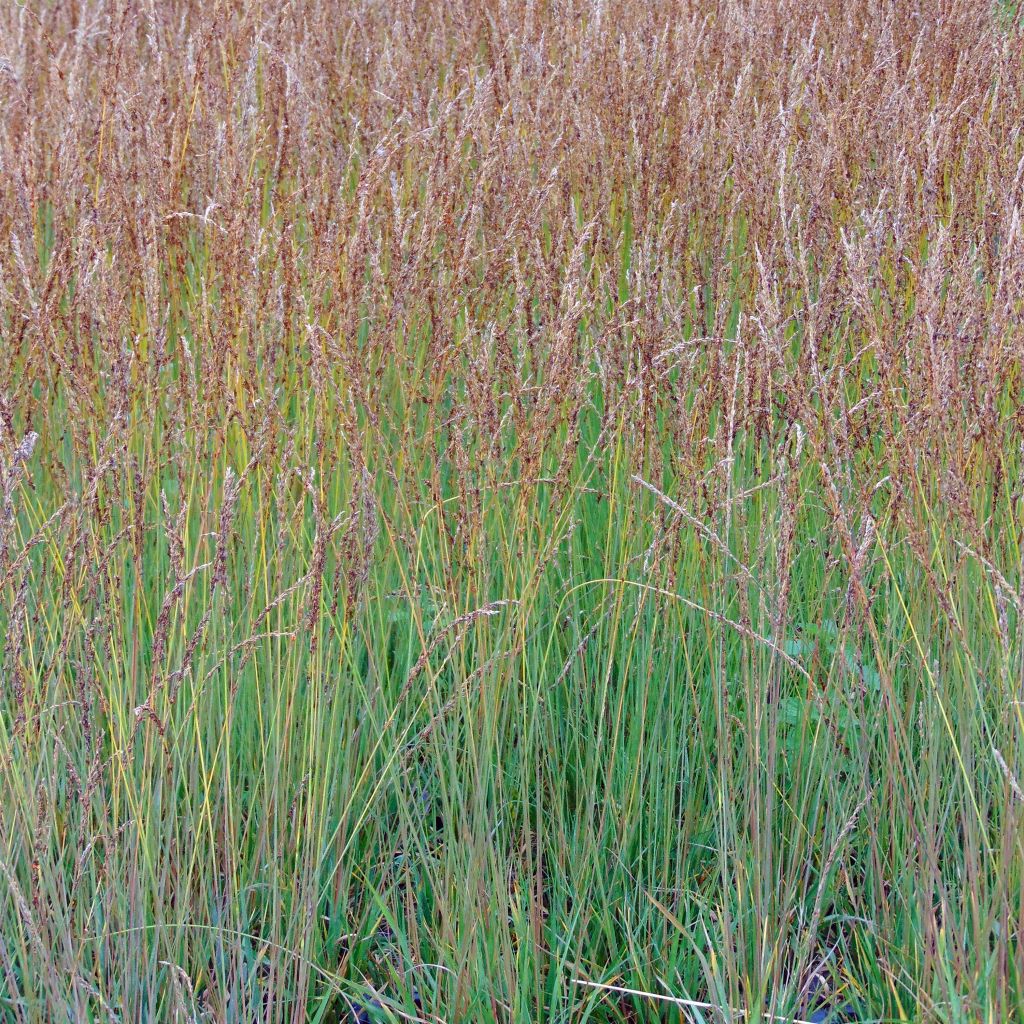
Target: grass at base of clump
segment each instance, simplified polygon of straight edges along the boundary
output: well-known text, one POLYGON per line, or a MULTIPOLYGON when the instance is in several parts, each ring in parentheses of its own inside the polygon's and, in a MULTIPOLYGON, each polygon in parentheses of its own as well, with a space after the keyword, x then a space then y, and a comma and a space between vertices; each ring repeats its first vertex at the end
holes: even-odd
MULTIPOLYGON (((311 482, 296 466, 253 462, 253 445, 227 433, 213 458, 200 445, 175 452, 176 498, 155 473, 138 503, 155 522, 127 533, 112 491, 47 528, 25 559, 24 584, 6 607, 5 634, 24 629, 19 720, 4 729, 5 841, 30 835, 35 865, 25 884, 5 869, 17 916, 4 937, 8 984, 23 986, 34 1006, 116 1004, 141 1018, 174 1012, 257 1020, 268 999, 326 1021, 365 991, 457 1008, 463 1019, 664 1019, 665 1005, 582 987, 585 981, 806 1017, 826 992, 829 1005, 858 1004, 871 1020, 972 1005, 1017 990, 1017 939, 1002 924, 1021 884, 1013 758, 1018 732, 1011 680, 1020 656, 1011 631, 1002 643, 992 572, 948 541, 935 507, 919 509, 933 530, 917 555, 882 489, 853 524, 856 576, 845 561, 820 478, 798 432, 767 451, 738 442, 718 510, 699 514, 668 495, 682 488, 632 472, 621 423, 600 440, 596 417, 583 417, 580 448, 563 483, 482 487, 464 522, 450 524, 416 468, 403 477, 383 450, 363 475, 311 482), (784 621, 764 585, 788 550, 792 566, 784 621), (114 983, 105 993, 83 987, 88 976, 114 983), (963 964, 979 972, 965 993, 963 964)), ((49 481, 20 487, 17 548, 29 544, 49 481)))
POLYGON ((1020 268, 1021 67, 1018 28, 973 4, 912 2, 881 14, 868 3, 643 8, 624 0, 581 11, 503 4, 408 13, 367 3, 349 20, 313 0, 274 14, 173 3, 151 9, 15 8, 0 15, 6 75, 0 101, 0 463, 0 1021, 338 1024, 359 1019, 574 1024, 750 1020, 1010 1022, 1024 1017, 1024 765, 1020 268))

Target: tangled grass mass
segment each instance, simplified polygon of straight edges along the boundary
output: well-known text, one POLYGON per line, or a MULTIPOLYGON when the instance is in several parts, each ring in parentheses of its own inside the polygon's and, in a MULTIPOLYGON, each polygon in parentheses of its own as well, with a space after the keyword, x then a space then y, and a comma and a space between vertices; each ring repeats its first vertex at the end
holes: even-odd
POLYGON ((12 1024, 324 1024, 413 1021, 477 1024, 802 1021, 998 1023, 1024 1021, 1024 29, 1014 6, 985 0, 209 0, 9 0, 0 7, 0 1021, 12 1024))

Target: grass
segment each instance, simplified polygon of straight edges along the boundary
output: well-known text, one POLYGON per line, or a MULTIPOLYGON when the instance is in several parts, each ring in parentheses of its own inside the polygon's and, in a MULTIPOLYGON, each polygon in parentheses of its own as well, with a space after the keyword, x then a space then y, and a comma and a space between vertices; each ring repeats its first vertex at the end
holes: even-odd
POLYGON ((1024 1018, 1024 643, 1021 227, 1024 89, 1020 25, 977 2, 678 4, 291 5, 74 3, 5 6, 0 33, 0 1021, 324 1023, 364 1019, 577 1023, 838 1019, 996 1024, 1024 1018))

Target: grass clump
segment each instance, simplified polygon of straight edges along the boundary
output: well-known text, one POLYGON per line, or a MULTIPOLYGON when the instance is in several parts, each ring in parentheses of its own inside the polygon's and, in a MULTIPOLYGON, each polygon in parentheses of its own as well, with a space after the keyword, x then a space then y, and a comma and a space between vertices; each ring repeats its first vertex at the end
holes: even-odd
POLYGON ((1024 1017, 1024 644, 1021 222, 1024 101, 1020 25, 1000 7, 949 0, 690 4, 669 2, 235 5, 79 3, 7 5, 0 13, 0 1013, 2 1021, 343 1022, 363 1019, 536 1022, 815 1020, 998 1022, 1024 1017))

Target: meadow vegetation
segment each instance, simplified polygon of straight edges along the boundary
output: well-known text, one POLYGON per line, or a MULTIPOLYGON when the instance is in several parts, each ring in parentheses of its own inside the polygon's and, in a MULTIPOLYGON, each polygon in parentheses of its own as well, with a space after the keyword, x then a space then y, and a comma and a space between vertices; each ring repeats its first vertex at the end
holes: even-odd
POLYGON ((29 0, 0 7, 0 1021, 328 1024, 359 1019, 578 1024, 839 1019, 993 1024, 1024 1019, 1024 327, 1024 34, 1011 9, 977 0, 542 0, 356 1, 29 0))

